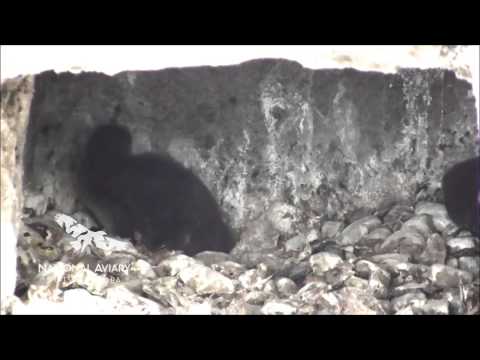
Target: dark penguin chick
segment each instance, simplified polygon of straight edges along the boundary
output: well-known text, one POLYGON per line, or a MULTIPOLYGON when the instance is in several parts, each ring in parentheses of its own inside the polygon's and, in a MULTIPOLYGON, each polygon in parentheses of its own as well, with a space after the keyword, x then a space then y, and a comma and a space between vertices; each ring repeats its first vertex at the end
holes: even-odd
POLYGON ((462 229, 468 230, 479 237, 480 235, 480 157, 476 157, 456 164, 446 172, 442 180, 442 185, 444 196, 444 200, 449 217, 462 229))
POLYGON ((159 250, 163 245, 170 249, 181 250, 190 255, 206 250, 229 252, 234 246, 233 234, 222 218, 221 211, 209 190, 195 174, 168 156, 150 153, 135 155, 130 154, 132 141, 130 134, 126 128, 116 125, 105 125, 97 128, 89 139, 82 168, 81 183, 91 203, 96 203, 91 208, 101 223, 103 218, 108 231, 120 236, 141 239, 142 244, 152 251, 159 250))

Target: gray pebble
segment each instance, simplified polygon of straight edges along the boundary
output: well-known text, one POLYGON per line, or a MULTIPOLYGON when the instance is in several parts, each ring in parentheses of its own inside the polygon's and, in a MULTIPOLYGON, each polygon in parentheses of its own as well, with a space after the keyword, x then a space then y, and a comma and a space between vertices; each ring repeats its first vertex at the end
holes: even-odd
POLYGON ((298 290, 297 286, 291 279, 285 278, 281 278, 276 281, 276 287, 280 296, 283 297, 288 297, 291 295, 295 294, 298 290))
POLYGON ((378 248, 378 253, 386 253, 397 252, 401 254, 406 254, 410 255, 415 258, 419 257, 425 248, 426 242, 422 234, 411 228, 406 228, 406 229, 397 231, 388 237, 378 248))
POLYGON ((232 260, 232 256, 226 253, 213 251, 204 251, 199 253, 194 256, 194 259, 203 263, 204 265, 209 266, 223 262, 232 260))
POLYGON ((296 252, 301 251, 302 251, 305 246, 307 242, 306 236, 302 235, 298 235, 291 238, 284 243, 285 251, 289 252, 294 251, 296 252))
POLYGON ((436 264, 434 263, 444 264, 446 259, 447 254, 447 250, 444 238, 440 235, 435 233, 427 238, 425 249, 422 254, 418 258, 419 262, 429 265, 436 264))
POLYGON ((422 214, 420 215, 416 215, 407 221, 402 225, 401 229, 405 229, 409 228, 413 229, 421 234, 424 238, 428 238, 431 235, 434 228, 431 216, 426 214, 422 214))
POLYGON ((447 211, 445 207, 445 205, 439 203, 429 202, 420 202, 416 205, 415 210, 415 214, 417 215, 426 214, 432 216, 433 218, 438 217, 446 217, 448 216, 447 211))
POLYGON ((386 299, 389 295, 389 288, 391 280, 390 274, 385 270, 379 268, 373 272, 370 276, 369 283, 368 281, 369 287, 373 294, 377 299, 386 299))
POLYGON ((418 282, 411 282, 398 286, 394 287, 391 291, 391 295, 394 297, 399 297, 408 293, 413 293, 425 290, 428 286, 428 282, 416 283, 418 282))
POLYGON ((358 220, 347 226, 342 232, 337 239, 340 245, 345 246, 351 245, 355 245, 360 239, 366 235, 372 230, 377 227, 381 225, 381 221, 378 217, 374 216, 368 216, 358 220))
POLYGON ((396 297, 391 300, 392 310, 395 312, 397 312, 404 308, 411 306, 415 313, 417 308, 418 309, 423 307, 427 301, 425 294, 418 292, 410 292, 400 296, 396 297))
POLYGON ((321 252, 323 253, 318 253, 311 256, 309 261, 313 272, 318 275, 322 275, 323 273, 333 269, 343 263, 343 259, 338 255, 326 252, 321 252))
POLYGON ((431 270, 429 275, 429 279, 432 283, 434 285, 439 288, 446 289, 460 286, 461 284, 470 283, 472 280, 472 275, 468 272, 444 265, 440 264, 435 264, 431 266, 431 270))
POLYGON ((458 265, 460 269, 468 272, 472 274, 474 278, 478 278, 480 275, 480 257, 476 256, 478 257, 460 257, 458 260, 458 265))
POLYGON ((333 238, 337 236, 344 229, 344 225, 343 222, 335 221, 326 221, 323 225, 321 231, 322 238, 333 238))
POLYGON ((253 305, 263 305, 265 302, 269 297, 269 295, 264 292, 256 290, 250 292, 244 297, 246 303, 253 305))
POLYGON ((456 237, 447 241, 446 245, 450 255, 453 256, 468 256, 475 255, 477 249, 473 237, 456 237))
POLYGON ((450 257, 452 258, 448 258, 445 264, 448 266, 456 268, 460 267, 459 266, 458 259, 454 257, 450 257))
POLYGON ((449 313, 449 305, 447 300, 445 299, 431 299, 426 302, 426 304, 422 307, 421 312, 422 313, 426 315, 448 315, 449 313))

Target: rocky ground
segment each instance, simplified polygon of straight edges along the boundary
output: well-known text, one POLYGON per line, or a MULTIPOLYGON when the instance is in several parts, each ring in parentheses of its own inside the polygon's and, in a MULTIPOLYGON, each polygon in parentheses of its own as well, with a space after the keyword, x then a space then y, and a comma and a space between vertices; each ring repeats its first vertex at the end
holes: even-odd
POLYGON ((238 247, 229 254, 205 251, 193 257, 166 250, 153 254, 143 249, 137 249, 128 241, 107 237, 105 233, 87 230, 92 226, 89 218, 81 214, 73 214, 77 220, 61 214, 27 218, 18 243, 18 283, 15 297, 3 305, 2 313, 175 314, 479 314, 480 241, 468 232, 459 230, 448 217, 444 205, 431 202, 420 202, 413 206, 398 204, 346 224, 339 221, 326 221, 317 229, 279 242, 275 248, 259 250, 238 247))

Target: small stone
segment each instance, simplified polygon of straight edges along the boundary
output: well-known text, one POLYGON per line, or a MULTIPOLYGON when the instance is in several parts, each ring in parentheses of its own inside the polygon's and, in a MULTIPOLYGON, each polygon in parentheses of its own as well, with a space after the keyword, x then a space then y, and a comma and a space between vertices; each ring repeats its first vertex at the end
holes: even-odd
POLYGON ((342 287, 345 281, 351 277, 354 276, 353 265, 348 263, 342 263, 336 267, 322 274, 322 276, 327 283, 329 284, 332 289, 336 289, 342 287))
POLYGON ((283 297, 288 297, 291 295, 295 294, 298 290, 297 286, 291 279, 285 278, 281 278, 276 281, 276 287, 280 296, 283 297))
POLYGON ((325 282, 319 281, 310 282, 305 285, 299 290, 295 296, 297 298, 301 301, 307 304, 314 305, 318 303, 320 298, 325 292, 328 286, 325 282))
POLYGON ((310 243, 318 239, 319 238, 319 234, 317 230, 315 229, 311 229, 306 236, 306 239, 307 243, 310 243))
POLYGON ((377 299, 386 299, 389 294, 389 288, 391 280, 390 274, 386 270, 380 269, 375 270, 371 275, 368 283, 369 287, 373 294, 377 299))
POLYGON ((344 250, 343 254, 346 261, 352 260, 356 258, 356 256, 354 252, 354 246, 347 246, 342 250, 344 250))
POLYGON ((307 242, 306 236, 302 235, 298 235, 286 241, 284 245, 285 251, 290 252, 297 252, 303 250, 307 242))
POLYGON ((466 271, 472 274, 474 278, 478 278, 480 274, 480 257, 460 257, 458 260, 458 267, 462 270, 466 271))
POLYGON ((401 309, 396 312, 395 311, 395 315, 415 315, 415 314, 411 306, 407 306, 407 307, 401 309))
POLYGON ((357 223, 361 223, 368 227, 368 230, 369 232, 380 226, 382 223, 382 222, 378 217, 373 215, 369 215, 369 216, 364 217, 356 221, 357 223))
POLYGON ((453 256, 468 256, 475 255, 477 252, 476 246, 473 237, 456 237, 448 240, 446 245, 450 255, 453 256))
POLYGON ((221 313, 227 315, 262 315, 261 307, 257 305, 253 305, 248 303, 242 299, 233 299, 230 303, 221 313))
POLYGON ((428 286, 428 282, 416 283, 418 282, 411 282, 393 288, 391 291, 391 296, 395 297, 399 297, 408 293, 417 292, 425 290, 428 286))
POLYGON ((417 232, 421 234, 424 238, 428 238, 431 235, 434 228, 432 219, 430 215, 422 214, 421 215, 417 215, 413 217, 408 220, 402 225, 401 230, 405 230, 409 228, 413 229, 417 232))
POLYGON ((350 287, 352 287, 364 290, 365 292, 368 288, 369 290, 369 281, 360 277, 352 276, 345 281, 345 286, 350 287))
POLYGON ((212 313, 216 315, 222 314, 223 312, 235 299, 228 295, 223 296, 209 297, 208 301, 209 301, 212 307, 212 313))
MULTIPOLYGON (((119 311, 113 307, 111 303, 104 298, 99 296, 94 296, 84 289, 76 288, 63 291, 63 302, 54 302, 46 300, 37 299, 28 301, 25 303, 19 299, 10 305, 12 306, 8 313, 15 315, 36 315, 40 314, 45 315, 75 315, 108 314, 113 315, 119 311), (78 304, 82 304, 82 306, 78 306, 78 304)), ((2 307, 4 304, 2 301, 2 307)))
POLYGON ((142 259, 138 259, 133 265, 131 269, 133 273, 137 274, 143 278, 152 279, 156 278, 157 276, 151 264, 146 261, 142 259))
POLYGON ((234 299, 226 309, 225 308, 224 314, 229 315, 262 315, 262 310, 261 306, 249 304, 241 299, 234 299))
POLYGON ((374 248, 378 247, 378 242, 377 245, 373 246, 359 245, 360 244, 355 245, 354 253, 357 258, 367 258, 371 256, 376 254, 376 249, 374 248))
POLYGON ((262 290, 269 279, 264 277, 259 273, 257 269, 250 269, 245 272, 241 275, 240 275, 238 279, 242 287, 248 290, 257 290, 261 291, 262 290))
POLYGON ((24 204, 24 209, 29 209, 29 213, 32 209, 33 210, 33 214, 39 215, 44 214, 46 213, 48 209, 49 201, 48 197, 43 193, 31 193, 26 195, 23 200, 24 204))
POLYGON ((464 303, 460 295, 459 288, 452 288, 445 291, 444 291, 442 299, 446 300, 448 304, 450 309, 450 313, 456 315, 461 315, 465 313, 465 308, 464 303))
POLYGON ((360 260, 355 263, 355 270, 356 274, 362 278, 366 279, 370 278, 371 274, 379 269, 379 266, 372 262, 367 260, 360 260))
POLYGON ((297 259, 298 261, 302 261, 307 259, 313 254, 312 249, 309 242, 309 244, 306 246, 305 246, 303 250, 298 254, 297 259))
POLYGON ((426 304, 422 307, 421 312, 426 315, 448 315, 449 313, 449 305, 447 300, 445 299, 441 299, 437 300, 435 299, 431 299, 426 302, 426 304))
POLYGON ((455 268, 457 268, 459 267, 459 263, 457 258, 451 257, 453 258, 448 258, 448 259, 445 264, 448 266, 455 268))
MULTIPOLYGON (((29 301, 38 299, 41 300, 46 300, 54 302, 61 301, 62 292, 60 289, 64 280, 73 269, 71 265, 61 262, 49 266, 45 269, 38 268, 38 272, 28 290, 28 296, 29 301)), ((107 286, 106 282, 104 286, 107 286)))
POLYGON ((156 300, 160 304, 165 307, 169 307, 174 308, 182 306, 184 302, 182 299, 182 295, 179 294, 177 290, 177 285, 179 281, 176 277, 163 277, 150 282, 143 283, 141 287, 142 292, 146 294, 151 298, 156 300))
POLYGON ((380 301, 370 294, 358 288, 345 287, 336 292, 336 295, 340 310, 340 314, 351 315, 366 315, 387 314, 380 301))
POLYGON ((314 315, 316 312, 316 306, 306 304, 308 305, 303 305, 298 308, 297 310, 297 314, 300 315, 314 315))
POLYGON ((421 282, 426 281, 429 279, 431 267, 423 264, 410 264, 411 266, 409 270, 409 271, 413 278, 416 282, 421 282))
POLYGON ((123 286, 120 285, 107 289, 105 298, 115 307, 115 314, 172 314, 172 312, 159 305, 159 304, 149 299, 140 296, 133 293, 123 286))
POLYGON ((457 237, 472 237, 473 235, 470 231, 466 230, 460 230, 457 235, 457 237))
POLYGON ((386 227, 380 227, 373 230, 366 235, 361 239, 359 241, 356 245, 362 246, 373 247, 379 243, 383 242, 386 238, 392 234, 391 230, 386 227))
POLYGON ((155 272, 162 270, 160 269, 165 269, 167 274, 171 276, 175 276, 182 270, 191 266, 199 264, 199 262, 192 258, 188 256, 181 254, 177 254, 179 255, 174 255, 164 260, 156 267, 155 272))
POLYGON ((245 296, 245 300, 248 304, 255 305, 263 305, 268 298, 269 298, 269 294, 266 293, 261 291, 260 291, 255 290, 250 292, 245 296))
POLYGON ((407 264, 405 264, 409 267, 406 269, 400 269, 388 270, 393 276, 391 285, 392 287, 396 287, 404 285, 413 282, 420 282, 423 280, 418 280, 411 272, 415 269, 414 264, 408 263, 407 264))
POLYGON ((389 314, 393 313, 391 303, 390 304, 390 299, 377 299, 379 303, 383 309, 384 310, 384 314, 389 314))
POLYGON ((458 231, 458 227, 456 225, 450 218, 446 217, 433 217, 432 219, 435 230, 445 236, 446 235, 451 235, 458 231))
POLYGON ((171 289, 175 289, 177 286, 179 281, 177 277, 173 276, 166 276, 168 277, 164 277, 158 278, 151 282, 151 285, 157 287, 161 286, 162 287, 166 287, 171 289))
POLYGON ((431 266, 431 270, 429 276, 430 281, 438 288, 446 289, 460 286, 462 282, 463 284, 472 282, 472 275, 468 272, 444 265, 439 264, 435 264, 431 266))
POLYGON ((114 307, 103 297, 97 296, 93 296, 86 290, 82 288, 75 288, 64 291, 63 296, 63 304, 67 309, 70 308, 70 314, 76 314, 74 315, 85 314, 103 314, 107 313, 114 314, 114 307), (79 303, 82 306, 78 306, 79 303))
POLYGON ((260 276, 265 278, 266 277, 272 274, 271 268, 268 267, 267 264, 263 263, 261 263, 257 265, 257 271, 260 276))
POLYGON ((258 267, 257 266, 262 263, 267 266, 269 272, 277 274, 287 272, 292 267, 294 262, 293 259, 288 259, 286 260, 272 253, 259 252, 257 253, 246 253, 239 257, 236 261, 241 264, 245 265, 248 268, 258 267))
POLYGON ((444 264, 447 256, 447 251, 444 238, 440 234, 434 233, 427 239, 425 248, 422 254, 418 258, 419 262, 429 265, 436 264, 434 263, 444 264))
POLYGON ((401 254, 407 254, 412 256, 415 258, 420 256, 423 251, 425 247, 426 243, 422 235, 415 230, 410 228, 405 229, 397 231, 388 237, 378 248, 378 252, 383 253, 397 252, 401 254))
POLYGON ((400 228, 402 224, 414 215, 413 207, 407 205, 401 204, 396 204, 390 209, 383 219, 384 224, 395 231, 396 231, 400 228))
POLYGON ((289 278, 296 282, 302 282, 306 277, 308 275, 312 272, 312 269, 308 261, 302 261, 302 262, 295 264, 288 275, 289 278))
POLYGON ((203 302, 205 303, 194 303, 190 304, 187 307, 185 311, 181 312, 181 314, 186 315, 210 315, 213 313, 212 306, 207 302, 203 302))
POLYGON ((391 253, 383 253, 385 254, 380 254, 370 257, 370 260, 375 263, 385 263, 389 262, 396 263, 405 263, 410 261, 411 260, 411 256, 407 254, 391 253))
POLYGON ((332 292, 324 292, 320 294, 318 296, 316 304, 322 312, 326 311, 329 314, 339 314, 342 310, 342 306, 340 302, 340 300, 336 293, 332 292))
POLYGON ((341 256, 343 255, 343 251, 341 246, 334 241, 332 240, 317 240, 309 244, 311 249, 311 253, 314 254, 318 253, 323 252, 333 253, 338 255, 341 256))
POLYGON ((421 309, 427 301, 425 294, 418 292, 410 292, 401 296, 393 298, 391 301, 393 311, 396 312, 400 311, 402 309, 411 306, 416 314, 417 309, 421 309))
POLYGON ((268 294, 272 296, 277 296, 277 289, 276 284, 274 280, 270 279, 265 284, 263 288, 263 291, 268 294))
POLYGON ((323 273, 333 269, 343 263, 343 261, 341 257, 335 254, 325 252, 315 254, 310 257, 310 265, 314 273, 318 275, 322 275, 323 273))
POLYGON ((61 287, 64 288, 80 287, 88 290, 91 294, 98 295, 105 295, 105 290, 110 286, 110 281, 108 277, 101 275, 99 275, 83 266, 82 262, 74 266, 68 268, 71 270, 68 275, 64 277, 61 287))
POLYGON ((296 313, 296 307, 295 307, 290 304, 286 302, 276 301, 269 301, 262 307, 261 312, 266 315, 292 315, 296 313))
POLYGON ((323 225, 321 231, 322 238, 328 238, 332 239, 336 237, 344 228, 344 226, 343 222, 335 221, 326 221, 323 225))
POLYGON ((467 314, 471 314, 480 315, 480 284, 478 280, 459 289, 462 294, 462 298, 465 302, 466 307, 465 312, 467 314))
POLYGON ((364 207, 360 207, 362 208, 357 208, 347 212, 346 217, 345 215, 347 223, 352 223, 358 220, 366 217, 371 215, 372 211, 371 210, 364 207))
POLYGON ((202 263, 207 266, 209 266, 223 262, 232 260, 232 256, 226 253, 214 251, 204 251, 199 253, 194 256, 194 259, 202 263))
POLYGON ((410 271, 412 266, 410 263, 410 255, 404 254, 389 253, 387 254, 375 255, 369 258, 372 262, 384 268, 388 271, 392 273, 397 273, 401 271, 410 271))
POLYGON ((448 216, 447 211, 445 207, 445 205, 439 203, 429 202, 420 202, 416 205, 415 210, 415 214, 418 215, 426 214, 432 216, 433 218, 438 217, 446 217, 448 216))
POLYGON ((231 279, 201 264, 196 264, 183 269, 178 274, 179 278, 188 286, 195 290, 195 292, 201 295, 216 294, 233 294, 235 287, 231 279))
POLYGON ((337 239, 338 243, 343 246, 354 245, 364 237, 368 232, 381 225, 381 221, 378 217, 374 216, 368 216, 358 220, 347 226, 342 232, 337 239))
POLYGON ((232 279, 236 279, 237 278, 243 273, 246 271, 246 267, 244 265, 231 261, 225 261, 217 264, 212 264, 212 269, 232 279))

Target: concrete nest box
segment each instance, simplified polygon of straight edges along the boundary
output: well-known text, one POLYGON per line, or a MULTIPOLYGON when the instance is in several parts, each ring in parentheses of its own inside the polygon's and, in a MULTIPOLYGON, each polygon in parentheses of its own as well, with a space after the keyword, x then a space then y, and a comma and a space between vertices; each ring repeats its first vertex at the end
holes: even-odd
POLYGON ((341 70, 312 70, 288 60, 263 59, 232 66, 164 69, 159 71, 129 71, 110 76, 99 73, 74 74, 49 72, 5 81, 2 85, 2 229, 9 224, 16 230, 23 210, 41 215, 50 210, 71 214, 81 211, 91 211, 93 206, 82 192, 80 177, 88 139, 98 126, 114 123, 127 128, 132 137, 131 154, 137 155, 145 152, 169 156, 194 174, 205 186, 218 205, 223 220, 232 230, 240 243, 266 247, 273 246, 279 237, 289 237, 316 227, 324 220, 345 219, 360 208, 370 212, 384 204, 415 200, 421 187, 426 197, 437 198, 444 169, 475 154, 475 104, 470 83, 457 79, 452 71, 436 69, 425 70, 404 69, 395 74, 341 70))

